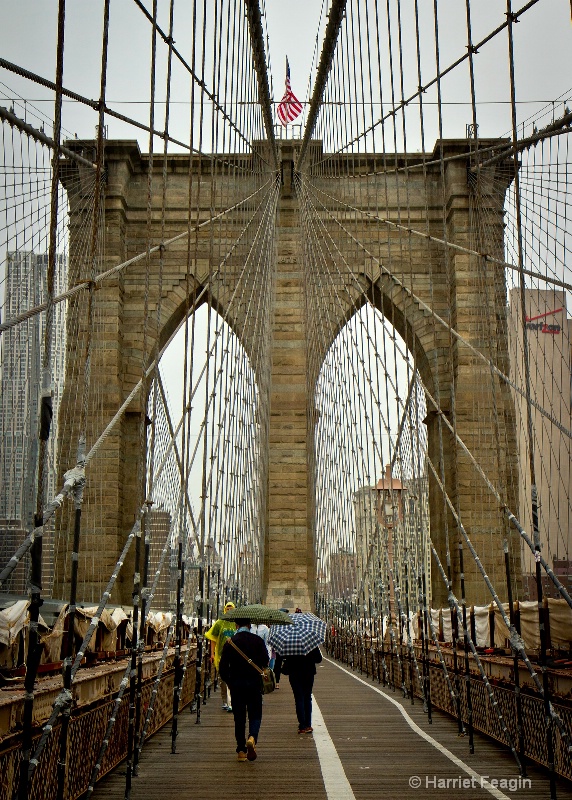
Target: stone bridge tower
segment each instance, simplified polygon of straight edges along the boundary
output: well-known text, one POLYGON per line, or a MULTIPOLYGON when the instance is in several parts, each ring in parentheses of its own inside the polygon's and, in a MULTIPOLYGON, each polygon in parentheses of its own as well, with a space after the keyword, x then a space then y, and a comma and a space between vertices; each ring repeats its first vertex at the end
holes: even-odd
MULTIPOLYGON (((427 160, 425 180, 420 171, 399 171, 390 182, 380 177, 377 187, 367 176, 382 171, 382 156, 338 156, 336 185, 316 177, 313 183, 353 206, 375 206, 372 193, 378 192, 387 224, 364 224, 362 244, 377 257, 356 263, 354 250, 347 254, 363 285, 362 297, 352 281, 347 313, 333 312, 327 323, 331 342, 359 304, 368 298, 386 314, 413 353, 423 382, 430 395, 439 397, 440 413, 428 403, 427 425, 430 455, 434 464, 441 464, 439 425, 443 431, 443 459, 446 488, 477 548, 484 547, 490 533, 490 519, 500 519, 495 501, 484 499, 478 511, 473 507, 476 494, 485 495, 471 463, 453 449, 453 438, 442 419, 452 420, 452 399, 454 395, 457 434, 485 467, 491 482, 508 490, 514 485, 514 416, 508 388, 491 375, 491 368, 450 337, 445 326, 437 324, 423 303, 487 356, 492 330, 497 342, 493 358, 497 366, 508 374, 507 342, 502 326, 506 300, 503 269, 460 250, 445 249, 430 237, 441 239, 446 228, 448 241, 468 248, 475 204, 487 215, 490 230, 496 231, 495 257, 503 258, 503 190, 489 188, 509 185, 501 164, 491 168, 490 183, 472 181, 466 140, 442 142, 427 160), (428 235, 414 237, 408 258, 399 261, 399 192, 409 192, 410 226, 428 235), (495 460, 489 450, 496 437, 492 419, 493 392, 499 413, 497 423, 508 446, 495 460), (394 273, 408 276, 404 286, 383 267, 392 263, 394 273), (439 149, 445 154, 444 190, 440 172, 439 149), (490 503, 490 513, 483 514, 483 504, 490 503), (475 405, 476 389, 482 407, 475 405)), ((313 435, 312 387, 318 376, 308 374, 306 313, 300 199, 293 186, 297 142, 279 142, 283 184, 276 212, 276 293, 274 309, 269 444, 269 480, 264 585, 266 602, 275 606, 311 607, 314 589, 313 498, 309 464, 313 435)), ((146 263, 140 261, 106 282, 94 295, 103 323, 98 329, 100 357, 96 382, 104 415, 115 411, 141 376, 142 304, 146 263)), ((99 561, 102 573, 108 575, 136 516, 137 478, 141 466, 140 423, 144 409, 136 398, 104 446, 105 474, 100 493, 104 505, 97 551, 86 555, 99 561)), ((147 172, 149 160, 132 140, 106 142, 107 181, 104 206, 105 260, 111 267, 146 249, 147 172)), ((162 319, 145 332, 151 345, 165 343, 184 317, 188 296, 185 240, 164 251, 162 319)), ((189 155, 169 156, 166 238, 187 228, 189 155)), ((431 534, 438 549, 443 553, 445 531, 456 529, 435 480, 430 477, 431 534)), ((83 224, 81 194, 71 188, 83 185, 76 166, 70 162, 64 177, 70 199, 70 228, 83 224)), ((200 233, 198 254, 192 266, 192 293, 199 292, 208 275, 207 234, 200 233), (205 257, 201 259, 200 242, 204 240, 205 257)), ((474 604, 486 601, 477 571, 466 567, 467 596, 474 604)), ((56 555, 57 577, 54 595, 65 596, 64 546, 56 555)), ((213 167, 207 158, 193 157, 191 168, 199 182, 213 167)), ((62 463, 75 463, 73 430, 62 441, 62 463)), ((505 578, 496 557, 484 566, 501 587, 505 578)), ((127 576, 112 599, 125 603, 130 601, 131 585, 127 576)), ((220 209, 244 198, 251 188, 246 177, 239 197, 222 196, 220 209)), ((153 200, 152 241, 161 242, 157 201, 153 200)), ((81 356, 71 341, 68 362, 70 376, 81 356)), ((400 166, 419 164, 420 154, 401 154, 398 159, 400 166)), ((433 587, 434 606, 447 600, 438 580, 433 587)), ((68 388, 62 412, 75 398, 68 388)), ((159 185, 162 166, 159 159, 154 167, 159 185)), ((315 158, 320 152, 320 142, 312 145, 315 158)), ((94 577, 94 595, 103 590, 94 577)), ((71 281, 85 277, 76 269, 71 281)), ((452 563, 457 587, 458 564, 452 563)))

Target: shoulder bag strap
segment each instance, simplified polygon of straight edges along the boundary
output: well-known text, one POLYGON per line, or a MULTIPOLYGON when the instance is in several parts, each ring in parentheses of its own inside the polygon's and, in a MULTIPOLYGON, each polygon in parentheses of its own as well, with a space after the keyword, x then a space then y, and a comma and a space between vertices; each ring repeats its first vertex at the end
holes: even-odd
POLYGON ((263 675, 263 670, 254 663, 252 659, 248 658, 248 657, 233 641, 231 637, 229 640, 230 645, 252 666, 258 671, 260 675, 263 675))

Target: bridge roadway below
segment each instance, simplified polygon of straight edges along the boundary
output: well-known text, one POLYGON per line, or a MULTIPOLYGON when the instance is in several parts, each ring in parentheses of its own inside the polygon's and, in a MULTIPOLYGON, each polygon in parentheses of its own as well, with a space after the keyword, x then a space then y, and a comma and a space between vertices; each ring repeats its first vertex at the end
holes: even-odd
MULTIPOLYGON (((203 705, 200 726, 187 706, 179 718, 178 754, 172 755, 169 723, 148 741, 143 750, 138 777, 133 779, 131 800, 173 800, 186 797, 195 800, 345 800, 423 800, 427 798, 459 798, 463 800, 483 800, 511 798, 544 799, 551 797, 547 772, 528 764, 528 781, 519 777, 517 766, 509 751, 475 732, 475 754, 469 754, 468 738, 458 736, 455 720, 434 709, 431 725, 420 701, 403 700, 402 694, 380 686, 375 682, 324 657, 314 682, 314 734, 298 735, 293 696, 286 676, 282 677, 279 690, 265 697, 256 761, 239 763, 235 751, 233 716, 222 710, 218 692, 203 705)), ((98 783, 93 796, 97 800, 124 800, 125 768, 122 764, 98 783)), ((557 798, 572 798, 572 784, 558 779, 557 798)))

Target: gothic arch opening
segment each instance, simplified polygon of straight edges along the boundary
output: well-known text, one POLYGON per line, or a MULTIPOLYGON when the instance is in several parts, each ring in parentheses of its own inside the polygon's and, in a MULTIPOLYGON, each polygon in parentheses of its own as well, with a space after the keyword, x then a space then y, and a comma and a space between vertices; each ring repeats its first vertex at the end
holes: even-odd
POLYGON ((316 589, 319 603, 329 603, 339 608, 351 606, 355 619, 379 620, 392 609, 397 614, 400 602, 410 604, 405 598, 406 584, 425 583, 430 596, 429 519, 428 481, 426 464, 427 436, 425 427, 426 403, 422 382, 413 355, 396 329, 380 311, 366 303, 347 322, 328 349, 315 386, 313 467, 315 494, 316 589))
MULTIPOLYGON (((265 466, 268 401, 260 387, 250 359, 239 338, 222 316, 206 305, 201 305, 180 328, 162 357, 159 367, 159 378, 149 394, 148 413, 161 428, 157 438, 165 452, 171 438, 174 444, 169 455, 170 467, 155 487, 153 514, 161 514, 163 527, 170 523, 172 543, 180 539, 187 562, 190 596, 196 597, 199 580, 210 582, 203 593, 208 602, 215 603, 224 596, 238 603, 260 600, 266 506, 265 466), (184 520, 184 528, 179 535, 176 519, 184 520)), ((158 465, 165 457, 164 452, 148 452, 148 474, 152 458, 158 465)))

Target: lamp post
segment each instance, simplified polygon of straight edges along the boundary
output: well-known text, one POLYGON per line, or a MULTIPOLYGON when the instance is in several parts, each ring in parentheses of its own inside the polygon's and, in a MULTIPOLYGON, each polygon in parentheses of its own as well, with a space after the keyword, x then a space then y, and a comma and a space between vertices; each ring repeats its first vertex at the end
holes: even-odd
POLYGON ((196 724, 200 724, 201 691, 202 675, 203 639, 202 612, 202 603, 204 576, 204 570, 202 561, 199 557, 194 563, 190 563, 187 567, 189 571, 198 571, 198 586, 194 596, 195 606, 197 618, 196 637, 197 646, 196 659, 195 689, 193 701, 190 709, 192 713, 196 712, 197 717, 196 724))
POLYGON ((213 573, 216 577, 216 584, 215 599, 216 601, 214 619, 218 619, 221 607, 221 579, 222 559, 218 554, 213 559, 213 573))
MULTIPOLYGON (((219 618, 221 609, 221 579, 222 559, 215 551, 215 555, 213 558, 213 569, 212 573, 213 579, 216 575, 215 592, 215 605, 214 614, 211 618, 211 625, 213 619, 215 620, 219 618)), ((218 672, 215 670, 214 686, 213 686, 215 694, 218 689, 218 672)), ((211 673, 210 664, 210 647, 209 650, 209 678, 211 673)), ((212 600, 209 605, 209 609, 212 609, 212 600)), ((210 695, 210 678, 209 680, 209 697, 210 695)), ((213 596, 209 591, 209 597, 213 596)))

